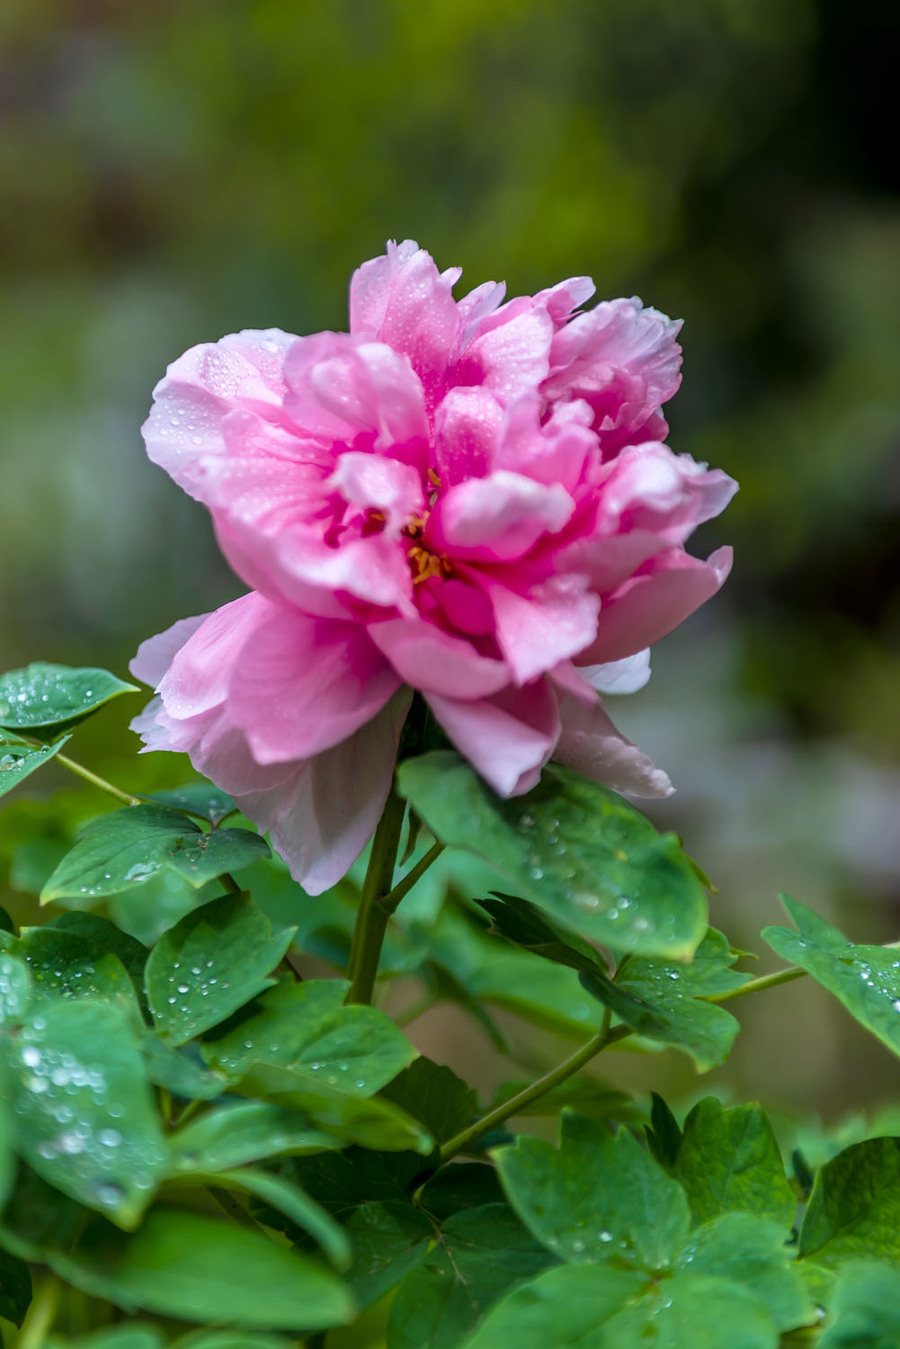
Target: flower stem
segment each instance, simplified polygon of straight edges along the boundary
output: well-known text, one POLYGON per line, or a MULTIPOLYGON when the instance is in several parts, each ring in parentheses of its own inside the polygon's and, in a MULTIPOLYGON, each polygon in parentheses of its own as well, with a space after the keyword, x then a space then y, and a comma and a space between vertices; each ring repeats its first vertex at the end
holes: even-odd
POLYGON ((610 1045, 633 1034, 629 1027, 619 1026, 609 1030, 607 1017, 605 1023, 598 1033, 562 1063, 448 1141, 440 1150, 440 1165, 444 1164, 471 1147, 473 1143, 568 1079, 610 1045))
POLYGON ((55 1318, 59 1296, 62 1286, 60 1279, 54 1274, 50 1273, 46 1277, 36 1293, 22 1327, 16 1349, 42 1349, 55 1318))
POLYGON ((366 875, 363 884, 352 940, 348 969, 351 985, 346 1001, 350 1003, 371 1003, 379 960, 390 914, 381 901, 390 893, 405 813, 405 802, 397 793, 393 783, 374 837, 366 875))
POLYGON ((141 800, 110 783, 83 765, 65 755, 58 753, 55 757, 55 761, 69 771, 128 806, 141 805, 141 800))
POLYGON ((707 995, 699 999, 711 1003, 720 1003, 751 994, 792 981, 809 973, 804 969, 797 966, 792 966, 785 969, 753 979, 739 987, 721 993, 707 995))

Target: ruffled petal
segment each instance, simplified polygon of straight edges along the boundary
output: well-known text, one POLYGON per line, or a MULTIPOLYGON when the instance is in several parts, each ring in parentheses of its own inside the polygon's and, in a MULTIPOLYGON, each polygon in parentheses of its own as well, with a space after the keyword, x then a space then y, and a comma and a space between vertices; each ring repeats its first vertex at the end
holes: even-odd
POLYGON ((512 561, 530 551, 541 535, 558 533, 570 519, 575 508, 573 499, 563 486, 557 483, 546 485, 514 472, 500 470, 485 477, 459 482, 445 493, 431 514, 425 542, 452 555, 480 561, 512 561))
POLYGON ((177 653, 210 615, 206 614, 180 620, 163 632, 143 641, 129 664, 129 670, 137 679, 155 690, 159 685, 177 653))
POLYGON ((506 689, 489 699, 466 701, 429 694, 426 699, 435 717, 457 749, 498 794, 505 797, 519 795, 531 789, 539 779, 541 770, 552 754, 560 732, 560 722, 555 693, 546 681, 536 681, 523 689, 506 689))
POLYGON ((497 639, 517 682, 525 683, 562 662, 576 656, 589 646, 596 632, 600 601, 586 587, 583 578, 576 575, 552 577, 542 584, 532 587, 526 596, 499 584, 488 585, 487 591, 494 610, 497 639))
POLYGON ((403 681, 426 694, 435 693, 462 699, 477 699, 496 693, 509 683, 510 673, 505 662, 479 655, 470 642, 450 635, 428 622, 399 619, 373 624, 368 628, 369 635, 403 681))
POLYGON ((656 767, 640 749, 621 735, 598 701, 592 708, 566 694, 560 702, 562 729, 553 756, 555 760, 605 786, 619 792, 644 798, 667 797, 674 790, 666 773, 656 767))

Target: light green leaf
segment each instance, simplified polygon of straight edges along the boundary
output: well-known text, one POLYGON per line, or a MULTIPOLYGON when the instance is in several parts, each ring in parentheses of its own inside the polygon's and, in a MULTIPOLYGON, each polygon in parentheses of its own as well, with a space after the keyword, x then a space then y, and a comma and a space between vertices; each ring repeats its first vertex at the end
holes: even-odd
POLYGON ((242 1095, 286 1106, 308 1117, 313 1125, 347 1143, 354 1143, 366 1148, 389 1151, 410 1150, 427 1155, 433 1150, 433 1139, 419 1124, 397 1106, 376 1097, 368 1099, 342 1090, 315 1079, 309 1073, 260 1062, 249 1070, 234 1089, 242 1095))
POLYGON ((780 1338, 771 1316, 761 1301, 745 1288, 724 1278, 679 1272, 668 1279, 653 1283, 643 1298, 612 1316, 606 1324, 604 1338, 597 1342, 597 1349, 644 1349, 649 1343, 664 1349, 751 1349, 777 1349, 780 1338))
POLYGON ((842 933, 808 908, 787 896, 782 896, 782 901, 798 930, 768 926, 761 935, 782 958, 805 969, 813 978, 841 1001, 849 1013, 862 1025, 896 1053, 900 1053, 900 949, 850 943, 842 933))
POLYGON ((27 964, 31 976, 33 1001, 50 998, 95 998, 115 1003, 133 1015, 137 1024, 140 1020, 137 998, 131 978, 118 957, 89 938, 76 933, 49 926, 23 928, 19 939, 0 933, 0 947, 27 964))
POLYGON ((34 663, 26 667, 0 675, 0 727, 26 733, 72 725, 84 719, 110 700, 124 693, 138 692, 137 687, 121 680, 106 670, 87 667, 79 668, 43 663, 34 663))
POLYGON ((188 1123, 170 1138, 170 1150, 173 1170, 214 1172, 285 1154, 305 1155, 340 1146, 334 1138, 311 1127, 305 1118, 292 1110, 264 1102, 240 1102, 221 1106, 188 1123))
POLYGON ((227 1330, 200 1331, 178 1340, 176 1349, 293 1349, 293 1344, 279 1338, 226 1329, 227 1330))
POLYGON ((706 1071, 727 1059, 739 1027, 738 1022, 724 1009, 702 998, 738 987, 749 978, 730 969, 737 957, 722 934, 710 927, 689 964, 631 957, 614 983, 601 970, 583 971, 581 978, 582 985, 614 1011, 618 1019, 644 1037, 681 1049, 692 1057, 700 1071, 706 1071))
POLYGON ((896 1349, 900 1341, 900 1270, 890 1263, 861 1261, 847 1264, 841 1271, 834 1288, 829 1325, 819 1343, 820 1349, 896 1349))
POLYGON ((148 1000, 157 1028, 174 1045, 180 1045, 220 1023, 274 982, 272 975, 291 943, 293 928, 274 934, 268 917, 243 893, 225 895, 190 912, 156 944, 147 961, 145 979, 148 1000))
MULTIPOLYGON (((147 1322, 131 1322, 104 1328, 65 1343, 65 1349, 162 1349, 165 1341, 161 1330, 147 1322)), ((53 1349, 57 1344, 63 1349, 62 1342, 56 1340, 48 1342, 48 1349, 53 1349)))
POLYGON ((435 1234, 435 1227, 420 1210, 407 1203, 389 1201, 361 1204, 350 1217, 346 1230, 353 1249, 353 1263, 347 1274, 347 1280, 360 1306, 364 1308, 376 1302, 399 1283, 424 1257, 435 1234))
MULTIPOLYGON (((26 962, 8 951, 0 949, 0 1025, 17 1023, 24 1018, 31 998, 31 978, 26 962)), ((0 948, 7 934, 0 932, 0 948)))
POLYGON ((236 1225, 228 1225, 188 1211, 154 1207, 137 1233, 125 1239, 107 1224, 96 1224, 85 1233, 75 1254, 47 1250, 42 1257, 60 1277, 92 1295, 112 1302, 130 1312, 139 1309, 192 1322, 224 1322, 266 1330, 313 1330, 347 1322, 354 1316, 354 1303, 342 1282, 320 1263, 277 1245, 263 1235, 236 1225))
POLYGON ((647 1276, 639 1271, 618 1269, 608 1266, 566 1266, 550 1269, 508 1294, 495 1305, 474 1335, 463 1343, 466 1349, 615 1349, 603 1327, 613 1315, 629 1302, 640 1297, 647 1283, 647 1276))
POLYGON ((674 835, 659 835, 648 819, 615 794, 559 765, 547 765, 538 785, 526 795, 505 800, 495 795, 460 756, 450 751, 437 751, 403 763, 398 772, 398 786, 439 840, 477 854, 528 900, 582 936, 617 950, 678 959, 690 957, 704 936, 707 908, 704 888, 674 835))
POLYGON ((454 1349, 508 1289, 545 1269, 554 1259, 547 1251, 537 1244, 505 1204, 493 1204, 459 1213, 443 1224, 439 1243, 413 1266, 398 1288, 390 1313, 387 1338, 393 1349, 454 1349))
POLYGON ((212 1065, 237 1076, 259 1063, 290 1068, 298 1081, 305 1078, 315 1091, 324 1086, 355 1096, 368 1097, 381 1089, 417 1056, 414 1047, 385 1014, 370 1006, 344 1005, 348 984, 338 980, 309 980, 299 984, 283 982, 259 998, 235 1026, 227 1028, 224 1035, 207 1040, 203 1054, 212 1065))
POLYGON ((128 1016, 115 1004, 88 1000, 57 1000, 38 1003, 29 1022, 6 1048, 11 1074, 11 1097, 17 1148, 37 1173, 60 1190, 89 1207, 106 1212, 121 1226, 129 1229, 137 1223, 165 1166, 166 1151, 128 1016))
POLYGON ((751 1104, 725 1109, 717 1099, 709 1097, 696 1104, 685 1121, 683 1139, 673 1172, 686 1191, 695 1223, 699 1224, 725 1213, 740 1211, 774 1219, 788 1233, 797 1207, 797 1199, 787 1179, 779 1147, 768 1119, 759 1106, 751 1104))
POLYGON ((833 1268, 851 1260, 865 1259, 900 1260, 900 1139, 880 1138, 866 1141, 850 1147, 826 1164, 818 1173, 804 1218, 799 1239, 800 1254, 827 1268, 833 1268))
POLYGON ((63 858, 47 882, 41 894, 42 902, 75 901, 70 907, 91 908, 98 899, 143 884, 161 872, 171 871, 197 888, 224 873, 241 869, 269 852, 268 846, 260 836, 247 830, 223 829, 206 832, 182 813, 156 804, 143 804, 108 813, 87 825, 70 851, 63 858))
POLYGON ((71 737, 65 736, 52 745, 37 747, 28 746, 20 741, 4 737, 0 733, 0 796, 5 795, 33 772, 52 759, 71 737))
POLYGON ((757 1297, 766 1307, 779 1331, 786 1331, 816 1322, 816 1307, 808 1292, 799 1267, 786 1243, 788 1230, 779 1223, 747 1213, 731 1212, 714 1219, 695 1230, 678 1259, 678 1267, 697 1275, 713 1275, 731 1280, 757 1297))
POLYGON ((559 1149, 540 1139, 520 1136, 512 1146, 500 1148, 494 1155, 503 1186, 512 1205, 536 1237, 562 1259, 574 1263, 614 1259, 618 1262, 639 1263, 655 1269, 671 1264, 685 1241, 690 1225, 690 1212, 684 1192, 625 1129, 612 1137, 606 1125, 566 1110, 562 1114, 559 1149))

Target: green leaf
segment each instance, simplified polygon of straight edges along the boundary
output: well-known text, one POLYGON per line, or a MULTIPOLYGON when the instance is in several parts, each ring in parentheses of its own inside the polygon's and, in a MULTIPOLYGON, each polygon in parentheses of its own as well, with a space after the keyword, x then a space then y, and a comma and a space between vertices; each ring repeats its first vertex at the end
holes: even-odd
POLYGON ((879 1137, 850 1147, 826 1164, 818 1173, 801 1228, 799 1242, 800 1254, 827 1268, 833 1268, 851 1260, 865 1259, 900 1260, 900 1139, 879 1137))
POLYGON ((308 1116, 312 1124, 346 1142, 377 1150, 412 1150, 427 1156, 433 1149, 433 1139, 416 1121, 393 1104, 378 1098, 367 1099, 321 1082, 308 1073, 275 1065, 259 1063, 249 1070, 234 1089, 242 1095, 265 1100, 288 1107, 308 1116))
MULTIPOLYGON (((563 1082, 517 1112, 517 1117, 555 1117, 563 1106, 569 1106, 594 1119, 614 1119, 622 1123, 641 1119, 642 1115, 627 1094, 600 1080, 581 1076, 563 1082)), ((531 1084, 527 1079, 500 1084, 490 1109, 507 1102, 531 1084)))
MULTIPOLYGON (((30 1001, 32 984, 27 964, 24 960, 4 950, 0 950, 0 1026, 7 1024, 15 1024, 24 1018, 30 1001)), ((3 933, 0 937, 0 945, 3 938, 3 933)))
POLYGON ((190 1100, 212 1100, 219 1096, 235 1082, 230 1076, 208 1069, 194 1056, 197 1052, 195 1045, 189 1045, 183 1050, 177 1050, 153 1032, 149 1032, 141 1039, 140 1046, 148 1079, 155 1084, 163 1087, 175 1096, 190 1100))
POLYGON ((797 1206, 797 1199, 787 1179, 779 1147, 768 1119, 759 1106, 751 1104, 725 1109, 717 1099, 709 1097, 696 1104, 685 1121, 683 1139, 674 1172, 686 1192, 695 1224, 699 1224, 725 1213, 740 1211, 773 1219, 789 1232, 797 1206))
POLYGON ((513 1146, 501 1148, 493 1155, 510 1202, 535 1236, 564 1260, 574 1263, 611 1259, 660 1268, 672 1262, 686 1238, 691 1220, 687 1200, 682 1190, 625 1129, 613 1137, 606 1125, 565 1110, 562 1115, 559 1149, 540 1139, 520 1136, 513 1146))
POLYGON ((0 1317, 20 1327, 30 1304, 32 1299, 32 1286, 29 1268, 26 1262, 0 1248, 0 1317))
POLYGON ((66 736, 49 746, 33 747, 0 735, 0 796, 5 795, 33 772, 52 759, 67 742, 70 737, 66 736))
POLYGON ((227 1225, 185 1210, 153 1208, 137 1233, 125 1239, 111 1226, 95 1222, 85 1233, 74 1255, 55 1250, 34 1253, 65 1280, 93 1296, 108 1300, 130 1312, 139 1309, 192 1322, 224 1322, 266 1330, 313 1330, 347 1322, 355 1314, 352 1299, 341 1281, 318 1262, 280 1247, 261 1234, 235 1225, 227 1225))
MULTIPOLYGON (((162 1349, 165 1342, 162 1332, 155 1326, 146 1322, 132 1322, 105 1328, 66 1342, 65 1349, 162 1349)), ((52 1341, 48 1349, 60 1342, 52 1341)))
POLYGON ((614 983, 600 970, 582 973, 582 985, 613 1011, 620 1020, 644 1037, 681 1049, 692 1057, 701 1072, 720 1064, 727 1058, 739 1028, 738 1022, 724 1009, 702 999, 739 987, 749 978, 730 969, 737 957, 722 934, 710 927, 689 964, 631 957, 614 983))
POLYGON ((471 1124, 478 1110, 478 1094, 449 1068, 423 1056, 417 1059, 384 1088, 382 1097, 395 1103, 420 1122, 438 1143, 443 1143, 471 1124))
POLYGON ((0 947, 27 964, 31 976, 33 1001, 49 998, 96 998, 117 1004, 140 1020, 136 994, 132 981, 118 957, 89 938, 76 933, 49 926, 23 928, 19 939, 0 933, 0 947))
POLYGON ((723 1278, 678 1272, 669 1279, 651 1284, 643 1298, 612 1316, 604 1327, 606 1339, 599 1342, 606 1349, 643 1349, 650 1343, 670 1349, 767 1349, 777 1349, 779 1336, 771 1316, 762 1302, 744 1287, 723 1278))
POLYGON ((124 693, 139 691, 136 686, 125 682, 105 670, 87 667, 79 668, 43 663, 34 663, 26 667, 0 675, 0 727, 26 733, 76 724, 114 698, 124 693))
POLYGON ((746 1213, 733 1212, 714 1219, 695 1230, 678 1259, 678 1267, 695 1275, 716 1275, 740 1285, 764 1303, 779 1331, 786 1331, 816 1322, 816 1307, 807 1290, 798 1264, 794 1261, 792 1248, 785 1245, 787 1230, 780 1223, 746 1213))
POLYGON ((658 1162, 670 1171, 675 1168, 682 1143, 682 1132, 676 1118, 665 1100, 657 1093, 651 1092, 651 1116, 650 1125, 645 1128, 648 1145, 652 1154, 658 1162))
POLYGON ((33 1169, 53 1185, 81 1203, 108 1213, 123 1228, 135 1226, 165 1165, 166 1154, 140 1058, 126 1014, 114 1004, 79 999, 38 1002, 31 1019, 5 1048, 11 1072, 11 1094, 17 1147, 33 1169))
POLYGON ((799 930, 768 926, 761 935, 780 957, 802 967, 819 983, 840 1000, 849 1013, 862 1025, 896 1053, 900 1053, 900 949, 850 943, 841 932, 805 906, 787 896, 782 896, 782 902, 799 930))
POLYGON ((247 893, 225 895, 190 912, 158 942, 147 961, 145 977, 148 1000, 158 1030, 174 1045, 180 1045, 219 1024, 275 981, 270 977, 291 944, 293 928, 274 934, 268 917, 257 908, 247 893))
POLYGON ((57 915, 46 924, 47 928, 74 933, 90 940, 116 955, 127 970, 133 982, 142 988, 144 967, 148 956, 148 949, 128 933, 124 932, 108 919, 97 914, 81 911, 66 911, 57 915))
POLYGON ((576 933, 546 918, 538 906, 515 896, 498 893, 492 898, 477 901, 491 917, 492 925, 490 929, 513 944, 545 959, 578 970, 607 972, 607 966, 597 950, 576 933))
POLYGON ((292 1349, 292 1345, 282 1339, 226 1329, 226 1330, 201 1331, 177 1341, 177 1349, 292 1349))
POLYGON ((615 794, 558 765, 547 765, 537 786, 526 795, 506 800, 495 795, 460 756, 450 751, 438 751, 404 762, 398 770, 399 791, 409 800, 439 840, 477 854, 528 900, 582 936, 617 950, 678 959, 691 956, 706 929, 706 898, 704 889, 675 835, 659 835, 648 819, 615 794))
POLYGON ((144 883, 161 872, 170 870, 197 888, 224 873, 236 871, 269 853, 268 845, 259 835, 242 829, 223 829, 206 832, 182 813, 156 804, 143 804, 112 812, 88 824, 47 882, 41 895, 42 902, 74 900, 83 908, 91 908, 95 900, 144 883))
POLYGON ((410 1204, 397 1201, 361 1204, 353 1213, 346 1228, 353 1249, 353 1263, 347 1274, 347 1280, 360 1306, 364 1308, 373 1304, 399 1283, 424 1257, 436 1231, 426 1216, 410 1204))
POLYGON ((14 1127, 10 1106, 12 1095, 11 1072, 4 1054, 0 1051, 0 1214, 13 1187, 16 1170, 16 1161, 14 1145, 14 1127))
POLYGON ((293 1226, 310 1235, 318 1242, 333 1264, 340 1269, 346 1269, 351 1261, 351 1249, 348 1237, 327 1211, 310 1198, 301 1188, 282 1176, 247 1167, 239 1169, 196 1174, 199 1182, 237 1190, 252 1195, 264 1204, 260 1220, 269 1224, 264 1208, 272 1208, 287 1217, 293 1226))
POLYGON ((388 1339, 392 1349, 454 1349, 483 1317, 493 1303, 515 1285, 545 1269, 554 1258, 534 1240, 506 1204, 493 1204, 460 1213, 447 1221, 441 1230, 439 1243, 403 1278, 390 1311, 388 1339))
POLYGON ((465 1349, 622 1349, 607 1338, 604 1328, 610 1317, 642 1293, 647 1277, 638 1271, 617 1269, 607 1266, 562 1266, 550 1269, 505 1296, 492 1310, 471 1339, 465 1341, 465 1349))
POLYGON ((213 1172, 229 1169, 280 1155, 313 1153, 339 1146, 334 1138, 310 1127, 304 1117, 289 1109, 264 1102, 240 1102, 221 1106, 190 1122, 175 1133, 170 1140, 170 1151, 173 1170, 213 1172))
POLYGON ((362 1147, 350 1147, 342 1150, 288 1159, 278 1163, 279 1172, 288 1175, 318 1202, 344 1221, 360 1206, 367 1203, 400 1201, 404 1204, 411 1204, 413 1194, 420 1184, 427 1165, 420 1154, 410 1151, 376 1151, 362 1147))
POLYGON ((900 1341, 900 1270, 885 1262, 851 1262, 842 1269, 836 1283, 830 1308, 831 1320, 819 1343, 820 1349, 896 1349, 900 1341))
POLYGON ((495 1167, 481 1162, 454 1162, 453 1166, 441 1167, 425 1181, 417 1195, 417 1202, 434 1220, 442 1221, 465 1209, 477 1208, 489 1204, 506 1202, 495 1167))
POLYGON ((155 792, 147 799, 207 821, 215 827, 229 815, 236 812, 238 808, 231 797, 209 782, 191 782, 177 789, 155 792))
POLYGON ((414 1047, 385 1014, 370 1006, 344 1005, 348 984, 339 980, 311 980, 298 984, 283 982, 259 998, 233 1026, 224 1028, 224 1033, 207 1041, 203 1053, 211 1064, 237 1076, 258 1063, 291 1069, 298 1087, 305 1080, 314 1091, 334 1087, 352 1096, 368 1097, 381 1089, 417 1056, 414 1047))

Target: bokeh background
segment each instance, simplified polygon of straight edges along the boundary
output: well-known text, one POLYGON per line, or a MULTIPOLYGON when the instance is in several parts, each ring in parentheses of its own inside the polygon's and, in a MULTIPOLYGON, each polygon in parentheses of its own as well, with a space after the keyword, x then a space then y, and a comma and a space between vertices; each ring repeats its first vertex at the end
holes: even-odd
MULTIPOLYGON (((758 927, 779 920, 779 888, 840 921, 857 941, 900 937, 900 173, 893 88, 900 27, 896 0, 462 0, 2 0, 0 37, 0 668, 40 659, 123 668, 138 641, 182 616, 211 609, 242 590, 218 557, 205 514, 144 460, 139 432, 156 378, 185 347, 243 327, 344 328, 348 274, 390 238, 416 237, 443 266, 462 264, 468 285, 504 278, 513 294, 588 272, 604 297, 631 293, 684 320, 685 384, 670 409, 673 446, 729 470, 742 484, 737 501, 694 545, 697 552, 732 541, 737 562, 726 592, 658 648, 652 685, 612 710, 621 726, 672 773, 680 793, 652 814, 680 832, 718 886, 712 917, 741 945, 761 952, 758 927)), ((839 1117, 848 1100, 871 1107, 898 1097, 898 1067, 805 980, 740 1008, 744 1031, 733 1061, 705 1084, 839 1117)), ((437 1056, 491 1079, 488 1050, 449 1014, 433 1012, 413 1029, 437 1056)), ((87 734, 85 755, 136 782, 126 710, 113 708, 87 734)), ((703 1086, 675 1057, 636 1066, 622 1054, 612 1073, 623 1082, 663 1081, 686 1098, 703 1086)), ((0 889, 16 902, 11 829, 24 818, 18 802, 0 817, 0 889)), ((30 798, 62 785, 49 773, 21 789, 30 798)), ((183 767, 146 768, 139 771, 180 780, 183 767)))

